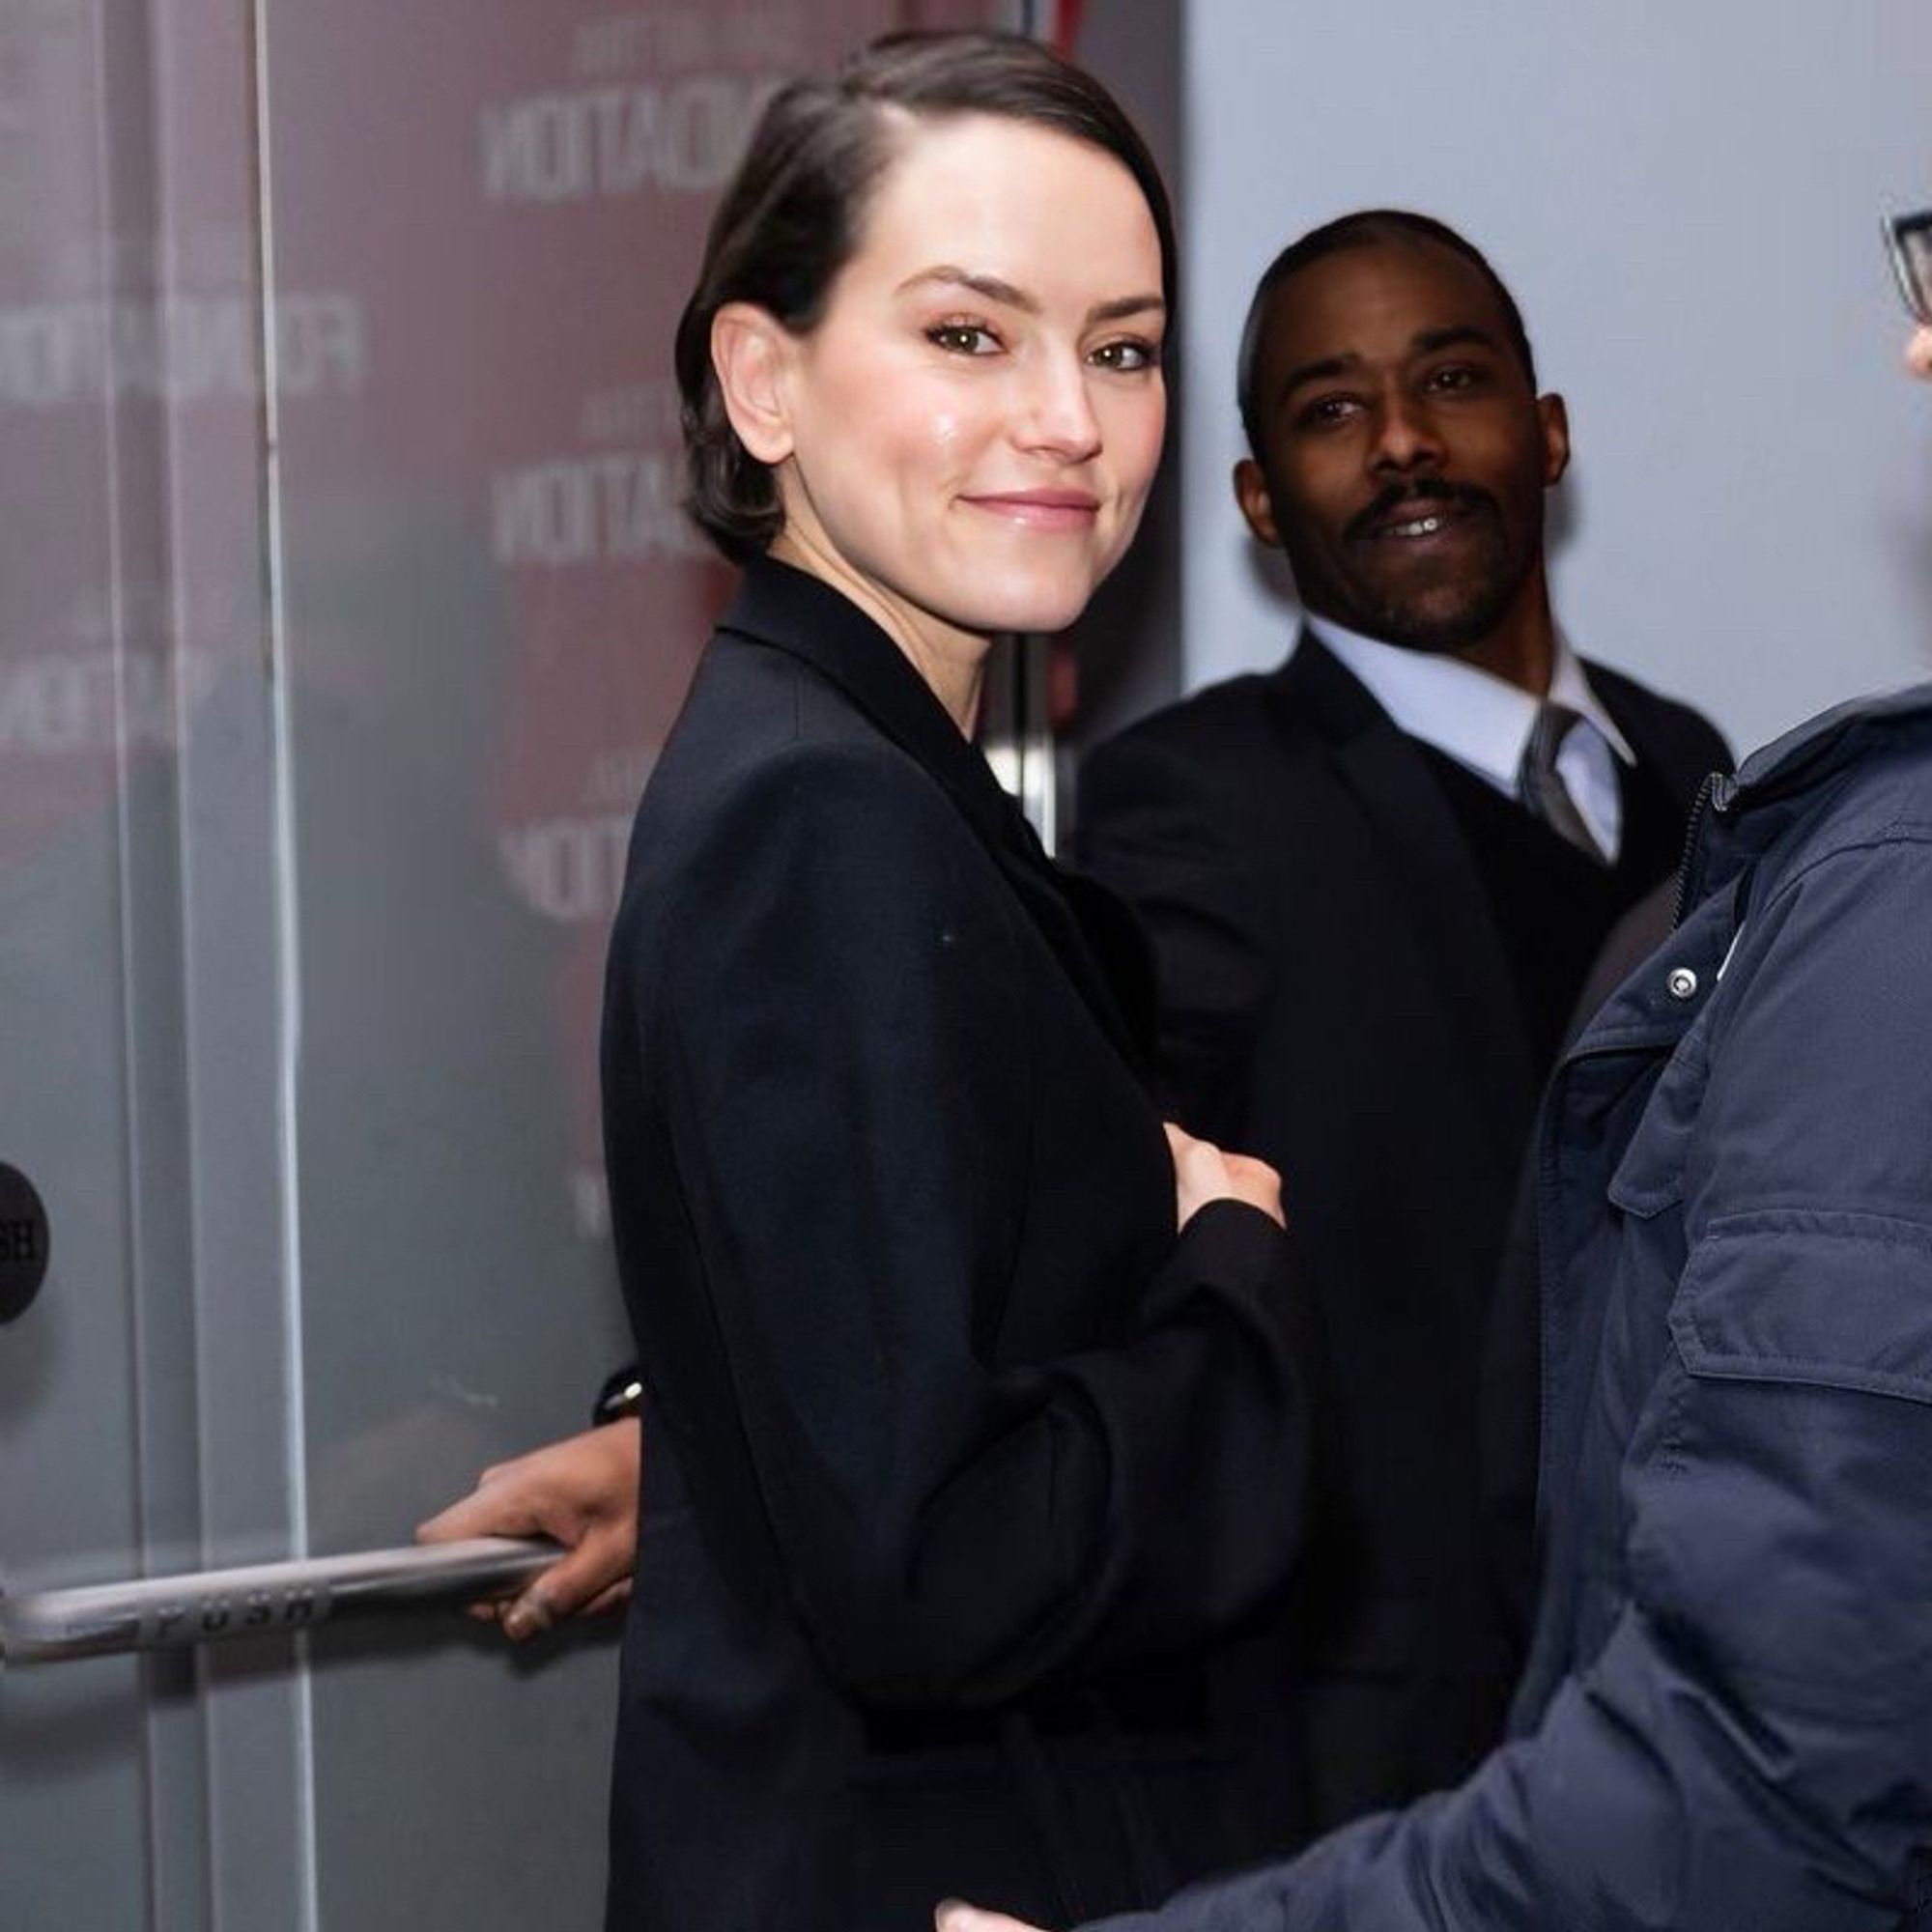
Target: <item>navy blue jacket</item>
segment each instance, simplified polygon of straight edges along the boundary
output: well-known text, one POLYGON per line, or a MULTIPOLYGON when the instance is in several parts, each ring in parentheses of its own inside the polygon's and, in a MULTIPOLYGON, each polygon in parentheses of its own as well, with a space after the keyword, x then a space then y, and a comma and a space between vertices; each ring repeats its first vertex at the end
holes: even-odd
POLYGON ((1458 1789, 1331 1835, 1301 1857, 1114 1924, 1165 1932, 1864 1932, 1932 1923, 1932 686, 1820 719, 1716 783, 1693 835, 1679 929, 1617 992, 1565 1058, 1543 1114, 1539 1174, 1546 1385, 1542 1479, 1548 1569, 1513 1738, 1458 1789))

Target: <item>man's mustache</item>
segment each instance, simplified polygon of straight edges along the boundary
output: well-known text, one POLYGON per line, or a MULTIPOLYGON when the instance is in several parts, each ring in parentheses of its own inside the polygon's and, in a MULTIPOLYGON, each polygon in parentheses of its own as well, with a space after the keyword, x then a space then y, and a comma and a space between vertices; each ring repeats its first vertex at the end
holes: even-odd
POLYGON ((1499 514, 1498 504, 1491 494, 1473 486, 1453 483, 1437 478, 1424 478, 1388 485, 1344 527, 1345 540, 1357 541, 1369 538, 1379 525, 1389 520, 1400 506, 1411 508, 1420 502, 1435 501, 1465 510, 1499 514))

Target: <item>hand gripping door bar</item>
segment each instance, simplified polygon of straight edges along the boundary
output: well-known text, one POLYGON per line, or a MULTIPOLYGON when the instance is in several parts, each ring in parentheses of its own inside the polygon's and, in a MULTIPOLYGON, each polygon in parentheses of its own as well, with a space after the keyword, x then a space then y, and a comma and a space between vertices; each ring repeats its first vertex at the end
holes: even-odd
POLYGON ((327 1621, 450 1606, 509 1592, 559 1559, 559 1547, 542 1540, 485 1538, 444 1544, 368 1551, 14 1596, 0 1595, 0 1662, 12 1665, 171 1648, 312 1628, 327 1621))

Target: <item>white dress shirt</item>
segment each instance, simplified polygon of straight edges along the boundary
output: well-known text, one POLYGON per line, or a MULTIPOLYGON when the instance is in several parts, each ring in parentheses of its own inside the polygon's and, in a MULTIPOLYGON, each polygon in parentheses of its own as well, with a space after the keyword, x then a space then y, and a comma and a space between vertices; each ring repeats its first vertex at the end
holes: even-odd
MULTIPOLYGON (((1500 677, 1453 656, 1406 648, 1369 638, 1310 614, 1306 626, 1368 690, 1401 730, 1433 746, 1509 796, 1520 798, 1518 773, 1542 700, 1500 677)), ((1611 865, 1620 851, 1623 815, 1616 765, 1634 766, 1634 754, 1592 690, 1577 656, 1559 632, 1548 698, 1576 711, 1583 722, 1569 731, 1559 750, 1555 767, 1592 838, 1611 865)))

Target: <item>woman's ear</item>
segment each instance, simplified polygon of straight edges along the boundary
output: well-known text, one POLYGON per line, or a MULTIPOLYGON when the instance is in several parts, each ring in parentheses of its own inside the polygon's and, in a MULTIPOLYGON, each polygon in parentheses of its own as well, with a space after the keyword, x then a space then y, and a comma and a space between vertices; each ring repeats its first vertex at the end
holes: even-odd
POLYGON ((710 342, 712 360, 729 423, 749 455, 771 468, 789 457, 793 447, 786 381, 795 344, 790 332, 766 310, 749 302, 736 301, 723 305, 712 320, 710 342))

